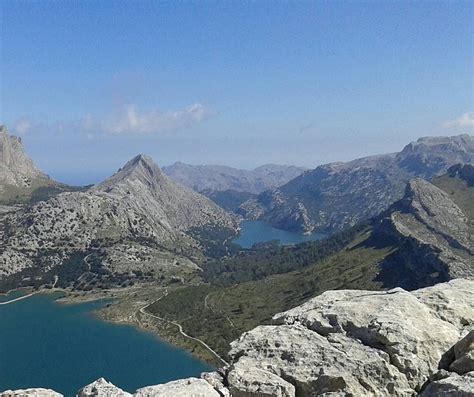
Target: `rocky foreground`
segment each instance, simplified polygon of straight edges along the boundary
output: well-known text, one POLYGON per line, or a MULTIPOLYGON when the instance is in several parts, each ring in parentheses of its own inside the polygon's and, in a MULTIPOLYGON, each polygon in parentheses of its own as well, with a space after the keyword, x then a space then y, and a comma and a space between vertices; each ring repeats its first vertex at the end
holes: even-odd
MULTIPOLYGON (((458 279, 449 282, 411 292, 398 288, 382 292, 350 290, 328 291, 293 309, 274 316, 272 325, 260 326, 245 334, 231 344, 231 365, 215 372, 202 374, 201 378, 189 378, 136 390, 135 397, 156 396, 232 396, 236 397, 297 396, 474 396, 474 280, 458 279)), ((78 391, 78 397, 101 396, 132 396, 105 380, 100 379, 78 391)), ((2 392, 0 396, 60 396, 60 394, 45 388, 2 392)))

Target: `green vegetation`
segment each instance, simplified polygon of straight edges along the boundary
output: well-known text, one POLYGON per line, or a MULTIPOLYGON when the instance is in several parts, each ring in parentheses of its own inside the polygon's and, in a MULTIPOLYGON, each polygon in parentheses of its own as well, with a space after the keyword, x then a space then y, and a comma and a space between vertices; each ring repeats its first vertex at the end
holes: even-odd
POLYGON ((4 185, 2 192, 0 195, 0 204, 4 205, 25 204, 34 204, 40 201, 44 201, 61 193, 71 191, 86 191, 91 186, 80 187, 70 186, 48 179, 34 179, 29 187, 21 187, 10 185, 4 185))
POLYGON ((282 246, 274 244, 267 244, 257 245, 253 250, 240 250, 238 255, 208 262, 202 265, 204 271, 203 276, 205 281, 217 285, 224 286, 249 281, 262 279, 270 275, 286 273, 309 266, 339 251, 345 247, 359 234, 369 229, 370 222, 365 222, 321 241, 303 243, 298 245, 282 246))
MULTIPOLYGON (((352 288, 359 289, 379 290, 384 287, 383 280, 377 280, 380 269, 379 264, 392 255, 396 254, 396 249, 390 245, 377 244, 373 239, 371 230, 366 225, 364 230, 358 232, 345 248, 336 253, 330 254, 312 264, 287 273, 268 276, 264 278, 228 286, 209 284, 184 288, 174 291, 148 308, 149 312, 164 318, 180 323, 186 332, 205 341, 224 357, 229 349, 229 343, 242 333, 260 324, 270 323, 274 314, 298 305, 327 290, 352 288)), ((310 252, 306 246, 302 252, 310 252)), ((308 243, 318 245, 322 242, 308 243)), ((292 268, 288 263, 287 268, 292 268)), ((294 257, 289 255, 290 260, 294 257)))
POLYGON ((220 227, 216 225, 211 225, 204 227, 197 227, 188 231, 188 234, 200 242, 200 244, 205 255, 210 258, 219 258, 228 255, 235 254, 241 250, 240 246, 232 243, 231 241, 236 235, 236 231, 232 229, 220 227))
POLYGON ((241 204, 250 199, 257 197, 257 195, 249 192, 242 192, 230 189, 223 191, 217 191, 209 190, 202 192, 202 193, 213 201, 222 208, 228 211, 234 212, 238 213, 239 208, 241 204))

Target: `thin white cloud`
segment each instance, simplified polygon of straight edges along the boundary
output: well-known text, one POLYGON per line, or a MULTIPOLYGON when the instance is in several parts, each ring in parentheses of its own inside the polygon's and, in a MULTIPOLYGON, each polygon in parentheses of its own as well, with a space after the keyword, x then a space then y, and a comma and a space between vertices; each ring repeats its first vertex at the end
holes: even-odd
POLYGON ((199 103, 196 103, 179 110, 162 112, 156 109, 148 111, 141 111, 137 109, 137 106, 129 104, 124 106, 118 111, 106 113, 100 116, 87 115, 79 119, 72 121, 58 121, 51 123, 33 123, 27 119, 23 118, 16 122, 11 130, 18 135, 22 135, 30 131, 34 132, 47 130, 51 132, 56 132, 60 134, 69 133, 77 133, 85 135, 89 139, 93 139, 94 137, 108 135, 157 135, 173 133, 186 128, 190 128, 200 123, 216 114, 212 109, 199 103))
POLYGON ((13 128, 14 133, 21 135, 23 135, 27 133, 32 128, 32 124, 31 123, 28 119, 24 118, 23 118, 18 121, 15 124, 13 128))
POLYGON ((102 123, 102 131, 113 134, 158 134, 176 131, 183 128, 190 127, 201 122, 214 114, 212 110, 201 104, 197 103, 176 111, 162 112, 158 110, 144 111, 138 111, 135 105, 128 105, 124 107, 122 111, 118 113, 113 117, 102 123))
POLYGON ((465 127, 470 128, 474 127, 474 112, 466 112, 456 119, 448 121, 443 124, 443 127, 447 128, 458 127, 465 127))

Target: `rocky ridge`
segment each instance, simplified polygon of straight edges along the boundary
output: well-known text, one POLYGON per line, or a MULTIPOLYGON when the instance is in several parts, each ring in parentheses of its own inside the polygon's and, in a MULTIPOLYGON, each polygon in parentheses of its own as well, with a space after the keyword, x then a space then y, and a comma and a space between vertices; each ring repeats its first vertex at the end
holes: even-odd
POLYGON ((218 191, 228 191, 245 192, 257 194, 269 189, 282 185, 304 172, 306 168, 302 167, 271 164, 262 165, 252 170, 248 170, 238 169, 226 166, 216 165, 191 165, 178 162, 170 166, 163 167, 163 172, 173 180, 183 185, 202 193, 207 192, 207 194, 218 191))
MULTIPOLYGON (((232 364, 213 373, 204 373, 201 378, 190 378, 138 389, 134 396, 232 396, 236 397, 303 396, 422 396, 426 397, 447 396, 474 396, 474 280, 457 279, 449 282, 411 292, 398 288, 382 292, 351 290, 328 291, 291 310, 273 316, 273 325, 263 325, 245 333, 231 345, 232 364)), ((132 396, 102 378, 78 391, 79 397, 106 396, 132 396)), ((8 391, 0 393, 1 397, 25 395, 58 396, 54 392, 42 390, 41 394, 33 391, 8 391)))
POLYGON ((251 199, 241 205, 240 213, 250 219, 263 219, 275 226, 283 229, 308 233, 316 231, 331 233, 353 225, 361 220, 370 218, 387 209, 390 204, 402 198, 406 182, 415 177, 428 179, 446 172, 448 168, 457 163, 474 163, 474 138, 468 134, 450 137, 432 137, 422 138, 409 144, 399 153, 362 158, 346 163, 334 163, 321 166, 306 172, 280 187, 263 192, 255 199, 251 199))
POLYGON ((396 239, 403 262, 415 272, 424 274, 437 273, 446 279, 466 277, 474 277, 474 230, 471 220, 446 192, 426 181, 421 179, 414 179, 409 182, 406 189, 405 197, 394 205, 384 214, 380 218, 380 225, 376 230, 383 235, 396 239))
POLYGON ((150 158, 140 155, 130 161, 112 177, 84 192, 66 192, 36 204, 2 213, 0 235, 0 276, 7 276, 30 269, 37 269, 42 273, 47 273, 70 260, 72 254, 81 253, 89 271, 97 267, 104 267, 106 272, 126 274, 133 270, 146 271, 187 268, 194 271, 196 267, 191 258, 199 253, 199 243, 189 233, 193 228, 212 227, 235 231, 238 225, 234 218, 202 195, 170 181, 150 158))

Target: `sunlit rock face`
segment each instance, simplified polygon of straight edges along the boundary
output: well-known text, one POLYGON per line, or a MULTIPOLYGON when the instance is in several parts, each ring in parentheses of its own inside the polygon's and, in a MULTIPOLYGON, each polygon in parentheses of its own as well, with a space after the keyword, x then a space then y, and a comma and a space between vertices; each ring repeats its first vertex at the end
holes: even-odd
POLYGON ((320 166, 313 170, 307 171, 280 187, 268 190, 242 204, 239 211, 250 219, 262 219, 277 227, 287 230, 309 233, 316 231, 332 233, 353 225, 362 220, 370 218, 385 210, 393 203, 403 197, 405 186, 408 181, 416 177, 429 180, 435 176, 445 173, 450 167, 458 163, 474 163, 474 138, 468 134, 449 137, 425 137, 409 144, 399 153, 366 157, 345 163, 333 163, 320 166))
POLYGON ((19 187, 28 187, 34 179, 47 179, 48 177, 38 169, 36 167, 30 157, 25 152, 20 138, 9 134, 5 126, 0 126, 0 184, 6 184, 19 187))

